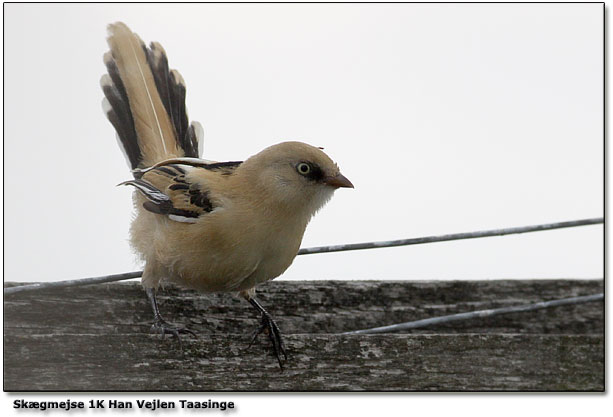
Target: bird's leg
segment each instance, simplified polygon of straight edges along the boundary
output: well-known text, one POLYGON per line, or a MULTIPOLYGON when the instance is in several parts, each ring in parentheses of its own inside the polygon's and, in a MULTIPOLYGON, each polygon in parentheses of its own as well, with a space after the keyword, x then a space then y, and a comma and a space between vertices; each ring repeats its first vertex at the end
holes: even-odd
POLYGON ((166 334, 170 334, 175 336, 179 341, 180 345, 182 349, 180 334, 190 334, 196 338, 196 334, 192 331, 183 327, 178 327, 172 326, 162 318, 161 314, 160 314, 155 294, 155 289, 151 288, 146 288, 146 293, 151 303, 154 315, 154 322, 151 328, 152 332, 158 333, 164 338, 166 334))
POLYGON ((279 363, 279 365, 283 370, 283 367, 280 355, 282 354, 287 361, 287 356, 284 343, 279 329, 272 317, 258 302, 255 298, 243 292, 243 297, 261 313, 261 322, 259 327, 255 331, 249 346, 250 348, 260 333, 265 332, 268 336, 273 348, 273 351, 279 363))

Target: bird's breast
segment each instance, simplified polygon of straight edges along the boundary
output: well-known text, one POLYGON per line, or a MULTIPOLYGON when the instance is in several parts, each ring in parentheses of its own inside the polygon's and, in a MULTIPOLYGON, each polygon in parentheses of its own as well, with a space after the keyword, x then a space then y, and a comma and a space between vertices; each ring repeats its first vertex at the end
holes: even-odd
POLYGON ((186 229, 190 231, 190 236, 181 236, 181 242, 192 242, 189 246, 172 256, 176 281, 195 289, 205 292, 230 291, 240 291, 252 288, 258 284, 278 277, 291 265, 300 247, 306 224, 289 219, 275 218, 254 212, 242 212, 234 211, 237 215, 229 216, 229 211, 221 211, 215 216, 211 216, 208 223, 189 225, 186 229))

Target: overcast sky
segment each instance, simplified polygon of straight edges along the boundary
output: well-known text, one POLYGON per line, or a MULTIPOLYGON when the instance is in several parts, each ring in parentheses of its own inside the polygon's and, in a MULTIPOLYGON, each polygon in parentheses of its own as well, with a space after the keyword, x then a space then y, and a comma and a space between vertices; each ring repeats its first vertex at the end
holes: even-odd
MULTIPOLYGON (((355 190, 341 189, 311 223, 301 246, 397 239, 603 216, 603 21, 601 4, 559 4, 241 5, 74 5, 6 4, 5 9, 4 161, 5 271, 6 281, 51 281, 139 270, 127 241, 132 212, 130 188, 114 186, 131 177, 111 126, 102 113, 99 80, 105 70, 102 61, 108 22, 124 21, 147 42, 160 41, 168 53, 171 67, 180 70, 187 84, 187 102, 190 118, 201 122, 205 132, 205 159, 242 160, 272 144, 287 140, 300 140, 325 149, 355 186, 355 190)), ((407 247, 298 257, 283 279, 435 279, 603 277, 603 233, 601 225, 532 234, 407 247)))

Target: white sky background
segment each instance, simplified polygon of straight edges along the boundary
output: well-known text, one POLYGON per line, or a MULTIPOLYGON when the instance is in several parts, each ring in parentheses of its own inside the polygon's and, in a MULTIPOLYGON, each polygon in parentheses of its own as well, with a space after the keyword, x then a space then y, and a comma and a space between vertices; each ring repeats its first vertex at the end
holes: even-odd
MULTIPOLYGON (((160 41, 169 55, 170 67, 178 69, 186 80, 189 117, 202 123, 205 131, 205 159, 242 160, 272 144, 286 140, 300 140, 324 148, 356 186, 355 190, 341 189, 311 223, 304 238, 302 247, 415 237, 603 216, 603 21, 601 4, 267 5, 46 5, 6 4, 5 11, 4 159, 5 281, 52 281, 139 270, 127 241, 132 209, 130 188, 114 186, 131 176, 117 145, 114 130, 102 113, 99 80, 104 71, 106 24, 122 19, 146 41, 160 41)), ((397 248, 298 257, 283 279, 435 279, 603 277, 603 236, 602 225, 547 232, 397 248)))

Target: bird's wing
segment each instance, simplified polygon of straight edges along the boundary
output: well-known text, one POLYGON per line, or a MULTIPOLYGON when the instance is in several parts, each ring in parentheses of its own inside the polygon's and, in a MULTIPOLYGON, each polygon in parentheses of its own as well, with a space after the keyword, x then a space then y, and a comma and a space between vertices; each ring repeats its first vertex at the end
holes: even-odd
POLYGON ((147 211, 166 216, 171 220, 186 223, 195 223, 201 217, 219 207, 219 201, 212 196, 210 187, 207 183, 206 177, 231 175, 241 162, 228 162, 224 163, 212 163, 205 166, 200 165, 192 166, 181 164, 164 164, 148 170, 139 178, 121 183, 120 185, 132 185, 148 200, 142 205, 147 211), (194 170, 205 170, 212 175, 195 175, 194 170))

